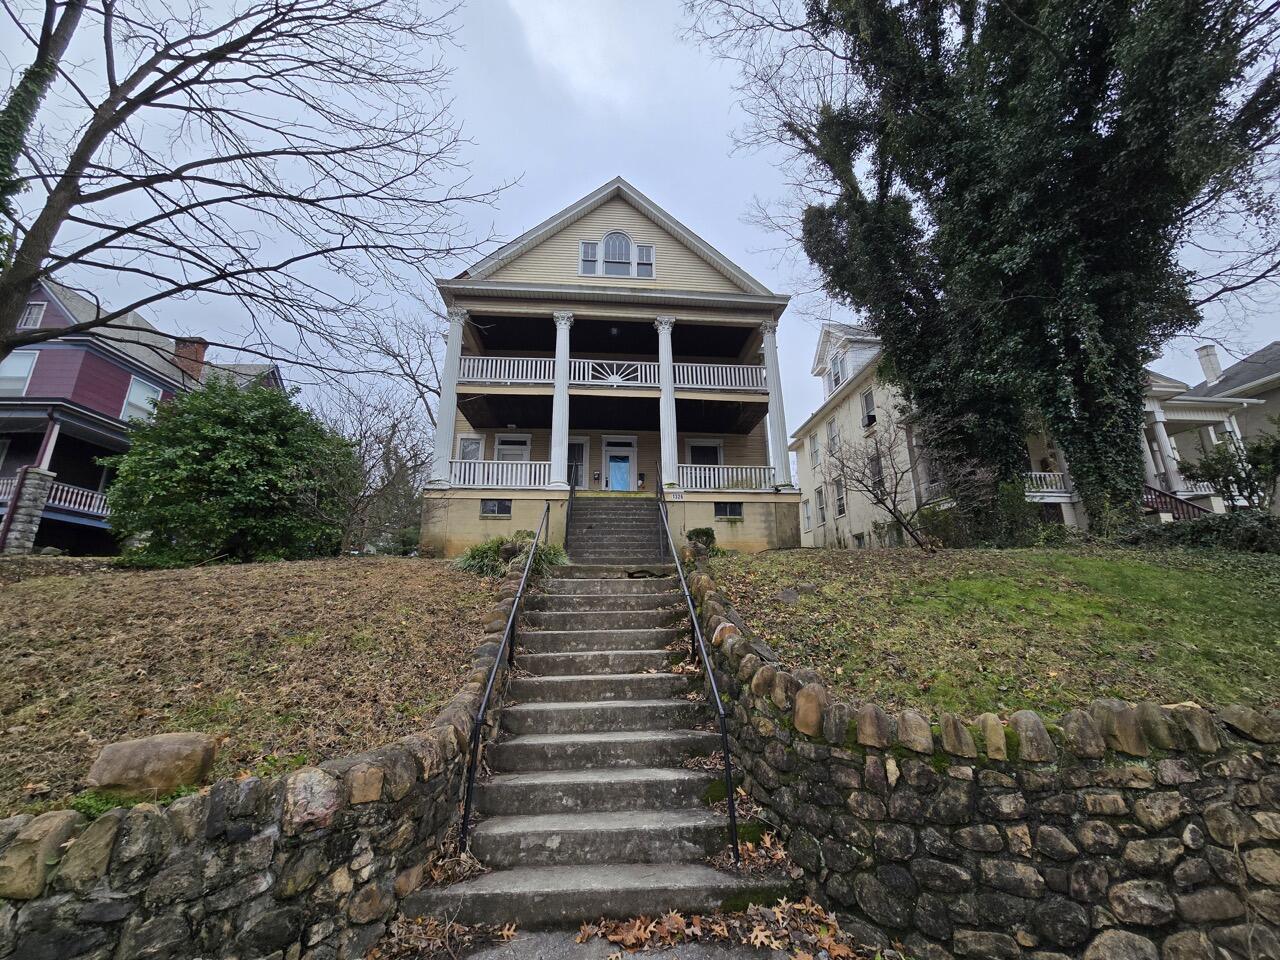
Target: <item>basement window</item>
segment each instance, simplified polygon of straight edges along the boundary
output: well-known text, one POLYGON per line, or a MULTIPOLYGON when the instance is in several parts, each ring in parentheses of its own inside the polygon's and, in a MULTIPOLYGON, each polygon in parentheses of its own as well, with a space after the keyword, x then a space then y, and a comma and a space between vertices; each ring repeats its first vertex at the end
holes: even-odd
POLYGON ((512 503, 511 499, 481 499, 481 518, 511 518, 512 503))
POLYGON ((717 520, 739 520, 743 519, 743 502, 714 502, 714 515, 717 520))

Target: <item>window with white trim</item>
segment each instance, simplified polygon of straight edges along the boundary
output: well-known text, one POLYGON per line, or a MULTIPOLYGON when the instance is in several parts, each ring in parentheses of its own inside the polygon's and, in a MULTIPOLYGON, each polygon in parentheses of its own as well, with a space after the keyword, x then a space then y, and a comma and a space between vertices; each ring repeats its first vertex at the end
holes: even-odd
POLYGON ((465 435, 458 437, 457 446, 457 460, 479 461, 483 459, 484 438, 480 436, 465 435))
POLYGON ((876 408, 873 388, 863 391, 861 396, 862 416, 862 427, 868 428, 876 423, 876 408))
POLYGON ((595 275, 597 272, 598 250, 598 244, 593 241, 582 241, 580 245, 580 272, 585 275, 595 275))
POLYGON ((26 305, 17 325, 18 329, 24 329, 37 328, 41 325, 42 319, 46 306, 45 302, 33 302, 26 305))
POLYGON ((829 375, 830 387, 830 392, 834 392, 844 382, 845 376, 845 356, 843 351, 839 351, 833 355, 830 364, 830 371, 829 375))
POLYGON ((0 363, 0 396, 24 396, 35 364, 37 355, 36 351, 14 351, 0 363))
POLYGON ((154 416, 155 406, 160 401, 162 394, 161 388, 133 376, 126 396, 121 415, 121 419, 127 421, 135 418, 139 419, 148 420, 154 416))
POLYGON ((527 462, 530 458, 530 440, 529 436, 498 435, 495 444, 495 460, 509 462, 527 462))
POLYGON ((818 467, 820 456, 820 441, 816 432, 809 436, 808 440, 809 448, 809 457, 811 467, 818 467))
POLYGON ((839 430, 835 418, 831 418, 826 425, 827 443, 828 451, 832 452, 838 447, 840 439, 839 430))
POLYGON ((842 517, 846 514, 845 491, 842 479, 836 479, 833 484, 833 489, 835 501, 835 511, 837 517, 842 517))
POLYGON ((599 240, 580 240, 579 245, 579 275, 586 276, 631 277, 653 280, 656 274, 655 248, 653 244, 634 243, 628 235, 621 231, 612 231, 599 240))
POLYGON ((818 487, 815 491, 815 497, 817 509, 818 525, 824 525, 826 521, 826 503, 825 492, 822 487, 818 487))
POLYGON ((878 454, 870 458, 868 467, 868 471, 873 485, 878 488, 884 487, 884 474, 882 457, 878 454))
POLYGON ((804 499, 801 503, 802 523, 804 532, 809 532, 812 528, 812 522, 811 505, 809 499, 804 499))

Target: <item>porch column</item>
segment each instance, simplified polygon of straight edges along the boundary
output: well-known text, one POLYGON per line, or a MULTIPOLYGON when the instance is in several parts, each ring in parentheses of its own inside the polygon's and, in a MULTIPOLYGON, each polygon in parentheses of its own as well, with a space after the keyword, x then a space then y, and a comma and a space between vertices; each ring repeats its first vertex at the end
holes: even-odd
POLYGON ((676 319, 671 316, 659 316, 655 322, 659 340, 660 431, 660 453, 661 483, 665 486, 679 486, 677 442, 677 424, 674 376, 674 365, 671 332, 676 319))
POLYGON ((55 417, 51 415, 38 452, 35 465, 43 470, 48 470, 50 465, 55 446, 60 433, 60 421, 55 417))
POLYGON ((552 488, 564 489, 568 487, 567 451, 569 423, 570 331, 573 321, 573 313, 566 311, 558 311, 553 314, 556 331, 554 370, 554 388, 550 446, 550 484, 552 488))
POLYGON ((1153 430, 1165 469, 1165 480, 1167 492, 1176 493, 1184 489, 1184 482, 1178 468, 1178 461, 1165 426, 1165 416, 1162 409, 1157 408, 1154 412, 1153 430))
POLYGON ((450 482, 449 464, 453 451, 457 405, 457 387, 464 329, 468 314, 464 308, 452 307, 448 310, 449 327, 444 362, 441 372, 441 388, 436 421, 435 441, 430 482, 432 486, 448 486, 450 482))
POLYGON ((1146 484, 1151 487, 1158 488, 1157 470, 1144 427, 1139 434, 1140 445, 1142 450, 1144 467, 1144 476, 1146 484))
POLYGON ((792 487, 782 386, 776 339, 777 321, 771 320, 762 322, 763 348, 769 397, 768 422, 770 456, 775 472, 775 483, 781 487, 792 487))

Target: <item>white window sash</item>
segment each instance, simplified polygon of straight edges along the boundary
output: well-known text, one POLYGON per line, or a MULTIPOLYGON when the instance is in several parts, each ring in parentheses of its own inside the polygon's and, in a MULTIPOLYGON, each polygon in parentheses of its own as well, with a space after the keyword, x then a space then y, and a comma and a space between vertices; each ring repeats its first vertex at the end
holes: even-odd
POLYGON ((47 304, 43 302, 33 302, 25 305, 24 309, 18 324, 18 329, 27 329, 36 328, 40 326, 47 304))
POLYGON ((34 351, 13 352, 0 363, 0 396, 25 396, 34 371, 37 355, 34 351))

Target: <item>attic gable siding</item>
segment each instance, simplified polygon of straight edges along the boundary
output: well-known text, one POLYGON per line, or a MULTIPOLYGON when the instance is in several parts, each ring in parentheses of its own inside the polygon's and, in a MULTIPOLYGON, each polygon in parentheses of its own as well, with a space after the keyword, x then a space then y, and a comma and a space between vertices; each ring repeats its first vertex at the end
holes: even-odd
POLYGON ((494 272, 489 278, 495 281, 574 284, 727 293, 745 292, 624 200, 615 198, 551 236, 526 253, 494 272), (614 277, 583 277, 578 274, 579 242, 585 240, 600 241, 606 233, 619 228, 629 235, 634 243, 654 245, 656 266, 654 279, 614 277))

